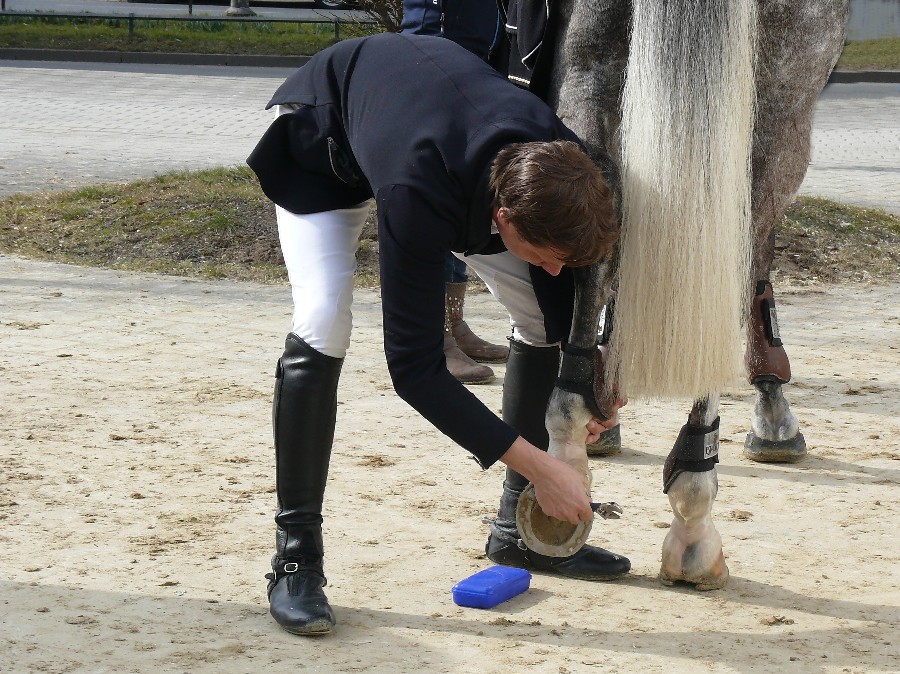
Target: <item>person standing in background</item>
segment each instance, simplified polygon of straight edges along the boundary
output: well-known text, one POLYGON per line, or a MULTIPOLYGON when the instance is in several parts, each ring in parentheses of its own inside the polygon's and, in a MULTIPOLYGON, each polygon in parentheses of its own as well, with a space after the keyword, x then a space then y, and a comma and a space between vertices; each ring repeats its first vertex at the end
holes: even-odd
MULTIPOLYGON (((503 20, 494 0, 404 0, 401 32, 444 37, 453 41, 497 68, 492 57, 501 52, 497 47, 505 37, 503 20)), ((444 352, 448 369, 452 375, 465 384, 489 383, 494 377, 493 369, 480 363, 501 363, 507 360, 509 352, 508 346, 491 344, 475 334, 464 320, 464 304, 468 281, 467 264, 449 253, 445 261, 446 305, 444 352)))

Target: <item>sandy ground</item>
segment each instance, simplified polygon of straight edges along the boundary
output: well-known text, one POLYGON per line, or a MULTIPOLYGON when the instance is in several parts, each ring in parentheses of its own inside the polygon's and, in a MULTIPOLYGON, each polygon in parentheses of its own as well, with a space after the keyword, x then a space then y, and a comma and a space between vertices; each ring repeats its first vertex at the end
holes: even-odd
MULTIPOLYGON (((715 513, 733 578, 725 590, 707 593, 661 586, 656 579, 662 541, 672 514, 661 490, 661 466, 687 410, 686 404, 631 403, 623 412, 624 452, 609 459, 592 459, 595 500, 616 500, 625 507, 623 520, 595 523, 591 541, 630 556, 634 572, 621 582, 594 585, 535 574, 529 591, 489 611, 456 607, 449 591, 455 582, 491 564, 482 556, 486 530, 481 518, 495 513, 502 474, 499 466, 485 472, 393 395, 383 361, 377 292, 357 292, 353 347, 344 368, 336 445, 326 506, 327 588, 340 624, 330 636, 308 640, 282 632, 268 616, 264 580, 272 545, 273 465, 270 432, 270 390, 290 311, 288 289, 92 270, 0 256, 0 476, 0 672, 354 672, 898 672, 900 663, 900 285, 781 291, 779 310, 791 350, 795 380, 788 391, 810 447, 810 457, 792 466, 754 464, 740 455, 753 399, 749 388, 724 398, 719 493, 715 513)), ((467 316, 479 333, 500 340, 506 330, 501 308, 485 294, 468 300, 467 316)), ((473 388, 492 409, 499 409, 503 366, 494 385, 473 388)))

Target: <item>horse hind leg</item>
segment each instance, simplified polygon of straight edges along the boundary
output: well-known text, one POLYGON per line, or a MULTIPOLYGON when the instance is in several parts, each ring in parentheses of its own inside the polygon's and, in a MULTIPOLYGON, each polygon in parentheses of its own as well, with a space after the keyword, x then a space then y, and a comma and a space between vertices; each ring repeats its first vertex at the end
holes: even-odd
POLYGON ((667 586, 681 581, 692 584, 699 590, 719 589, 725 586, 729 577, 729 571, 723 554, 721 537, 712 520, 712 505, 717 494, 718 486, 715 464, 718 460, 718 396, 712 396, 708 399, 696 401, 688 419, 666 461, 664 472, 664 491, 667 495, 674 514, 672 523, 663 543, 659 580, 667 586))
POLYGON ((752 204, 755 239, 752 278, 757 283, 748 329, 747 367, 750 380, 756 389, 756 402, 745 446, 745 455, 752 460, 770 462, 795 462, 806 456, 806 443, 781 388, 790 380, 790 367, 778 334, 771 285, 768 281, 774 256, 775 227, 802 183, 809 160, 812 117, 816 101, 843 46, 844 30, 849 11, 848 0, 797 0, 794 4, 765 0, 759 3, 759 24, 762 31, 756 71, 757 106, 752 159, 752 204))

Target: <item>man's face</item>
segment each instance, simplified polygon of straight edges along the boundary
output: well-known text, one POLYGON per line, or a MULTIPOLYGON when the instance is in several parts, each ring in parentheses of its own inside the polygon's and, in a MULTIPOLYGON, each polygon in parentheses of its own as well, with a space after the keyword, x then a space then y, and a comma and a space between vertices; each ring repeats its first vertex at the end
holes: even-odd
POLYGON ((500 208, 495 211, 495 220, 499 234, 509 252, 518 258, 543 269, 552 276, 559 275, 565 263, 559 259, 558 253, 547 247, 541 247, 525 241, 520 237, 514 225, 509 221, 504 208, 500 208))

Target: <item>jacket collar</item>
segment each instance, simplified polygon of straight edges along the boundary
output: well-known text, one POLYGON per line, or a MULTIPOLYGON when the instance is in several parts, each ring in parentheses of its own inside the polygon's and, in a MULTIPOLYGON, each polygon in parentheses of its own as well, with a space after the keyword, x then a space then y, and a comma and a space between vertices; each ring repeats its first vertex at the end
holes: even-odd
POLYGON ((465 238, 463 252, 466 256, 475 254, 486 255, 499 253, 507 250, 495 228, 492 216, 492 194, 489 186, 491 169, 490 162, 482 172, 476 184, 467 214, 465 238))

